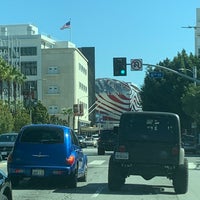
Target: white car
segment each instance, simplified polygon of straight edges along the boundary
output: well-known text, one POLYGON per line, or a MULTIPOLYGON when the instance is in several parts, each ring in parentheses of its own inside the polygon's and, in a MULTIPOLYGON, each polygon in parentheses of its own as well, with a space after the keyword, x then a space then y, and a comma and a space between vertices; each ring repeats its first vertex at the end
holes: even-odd
POLYGON ((97 147, 97 140, 96 140, 92 137, 87 137, 86 139, 85 137, 85 142, 87 146, 92 146, 97 147))

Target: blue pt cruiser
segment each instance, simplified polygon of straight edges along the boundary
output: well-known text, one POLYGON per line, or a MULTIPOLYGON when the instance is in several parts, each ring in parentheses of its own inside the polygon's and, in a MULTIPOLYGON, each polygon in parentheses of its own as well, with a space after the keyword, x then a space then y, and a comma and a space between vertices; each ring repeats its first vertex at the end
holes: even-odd
POLYGON ((22 179, 27 177, 34 178, 57 178, 61 181, 65 183, 68 187, 73 188, 77 187, 77 180, 86 181, 87 177, 87 156, 83 152, 79 144, 77 137, 71 128, 64 126, 60 125, 48 124, 31 124, 23 127, 19 133, 13 149, 8 158, 7 164, 8 170, 8 176, 11 180, 13 186, 17 186, 22 179))

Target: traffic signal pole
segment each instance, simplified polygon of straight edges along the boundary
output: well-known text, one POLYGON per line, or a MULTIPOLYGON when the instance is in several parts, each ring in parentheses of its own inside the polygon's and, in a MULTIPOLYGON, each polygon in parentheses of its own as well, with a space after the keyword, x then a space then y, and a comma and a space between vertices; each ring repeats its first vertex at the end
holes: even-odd
POLYGON ((171 72, 183 77, 184 78, 188 79, 197 83, 200 83, 200 80, 195 77, 192 77, 184 74, 177 71, 163 66, 157 65, 147 64, 143 64, 144 66, 151 67, 155 67, 163 69, 171 72))

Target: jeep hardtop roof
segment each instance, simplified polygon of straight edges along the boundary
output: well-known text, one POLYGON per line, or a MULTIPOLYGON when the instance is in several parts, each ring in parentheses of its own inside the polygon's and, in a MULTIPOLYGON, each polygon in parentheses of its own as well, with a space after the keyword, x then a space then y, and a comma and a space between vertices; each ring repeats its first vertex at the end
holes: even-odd
POLYGON ((123 140, 126 139, 149 141, 149 140, 154 141, 168 141, 172 142, 173 141, 180 142, 180 122, 179 117, 177 114, 168 112, 159 112, 147 111, 143 111, 141 112, 126 112, 122 114, 120 119, 119 134, 119 138, 123 140))

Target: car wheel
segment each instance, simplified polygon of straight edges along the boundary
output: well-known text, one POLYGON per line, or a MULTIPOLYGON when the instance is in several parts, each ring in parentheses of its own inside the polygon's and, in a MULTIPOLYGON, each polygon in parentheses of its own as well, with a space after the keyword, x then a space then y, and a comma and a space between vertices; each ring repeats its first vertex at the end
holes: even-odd
POLYGON ((19 177, 11 177, 10 181, 11 180, 12 187, 17 187, 19 185, 20 179, 19 177))
POLYGON ((105 155, 105 150, 102 148, 98 148, 98 155, 105 155))
POLYGON ((83 176, 79 178, 79 181, 83 182, 87 182, 87 166, 85 166, 84 175, 83 176))
POLYGON ((173 183, 174 189, 177 194, 185 194, 187 192, 188 188, 188 162, 186 158, 184 161, 184 165, 180 165, 176 170, 173 178, 173 183))
POLYGON ((70 176, 68 180, 68 187, 71 188, 76 188, 77 187, 78 177, 78 173, 77 168, 70 176))
POLYGON ((125 182, 125 178, 122 176, 121 172, 121 168, 119 164, 113 162, 113 159, 111 155, 109 162, 108 177, 108 186, 109 190, 114 191, 120 190, 122 186, 125 182))

